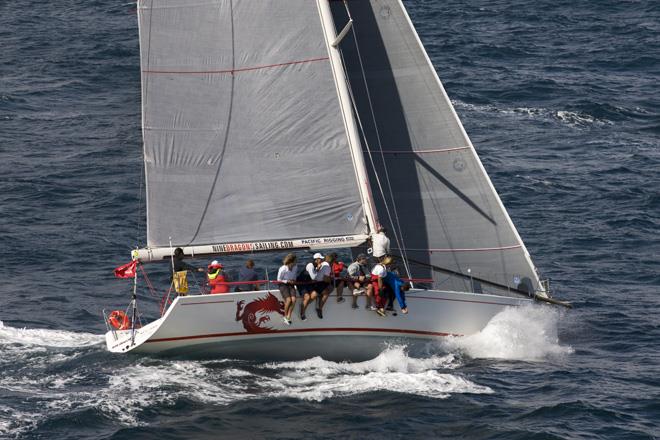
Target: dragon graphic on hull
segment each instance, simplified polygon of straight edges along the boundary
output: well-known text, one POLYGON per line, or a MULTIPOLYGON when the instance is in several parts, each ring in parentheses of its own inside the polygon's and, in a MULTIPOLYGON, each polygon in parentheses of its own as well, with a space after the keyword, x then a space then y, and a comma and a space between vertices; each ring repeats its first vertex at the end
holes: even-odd
POLYGON ((264 324, 270 320, 269 313, 276 312, 284 317, 284 303, 269 292, 266 297, 258 298, 245 305, 245 300, 242 300, 237 303, 236 321, 242 321, 242 325, 248 333, 264 333, 278 331, 264 324), (263 315, 257 318, 257 314, 263 315))

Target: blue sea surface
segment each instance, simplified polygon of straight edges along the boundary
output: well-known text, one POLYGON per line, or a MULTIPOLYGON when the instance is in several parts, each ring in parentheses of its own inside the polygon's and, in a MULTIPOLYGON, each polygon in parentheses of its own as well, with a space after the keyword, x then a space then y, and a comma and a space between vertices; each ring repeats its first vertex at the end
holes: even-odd
MULTIPOLYGON (((387 347, 376 359, 358 363, 336 363, 317 358, 287 363, 246 362, 228 359, 193 360, 111 355, 104 349, 102 309, 124 308, 130 296, 130 283, 113 278, 112 269, 128 260, 130 248, 144 241, 139 54, 134 2, 2 0, 0 6, 0 237, 2 276, 0 280, 0 438, 53 439, 373 438, 546 439, 657 439, 660 431, 660 4, 650 0, 481 0, 405 0, 421 38, 481 158, 542 275, 551 279, 555 295, 576 304, 572 311, 539 306, 504 311, 479 334, 436 344, 425 357, 411 356, 404 345, 387 347)), ((147 314, 157 313, 159 298, 141 290, 141 305, 147 314)), ((258 258, 259 267, 275 267, 278 256, 258 258)), ((162 286, 166 269, 154 268, 153 280, 162 286)))

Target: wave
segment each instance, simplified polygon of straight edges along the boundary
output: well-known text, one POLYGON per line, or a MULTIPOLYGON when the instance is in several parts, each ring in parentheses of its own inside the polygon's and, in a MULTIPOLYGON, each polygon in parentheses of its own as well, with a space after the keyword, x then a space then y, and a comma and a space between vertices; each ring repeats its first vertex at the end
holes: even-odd
POLYGON ((556 121, 574 127, 584 127, 596 125, 611 125, 615 122, 605 118, 600 118, 582 111, 556 110, 541 108, 530 107, 500 108, 494 105, 479 105, 471 104, 460 101, 451 101, 456 108, 461 108, 478 112, 497 113, 506 115, 519 116, 529 118, 535 118, 556 121))
POLYGON ((100 393, 84 393, 76 398, 74 393, 67 398, 77 400, 76 406, 92 406, 118 422, 128 425, 140 425, 140 413, 149 407, 174 405, 178 401, 183 399, 205 404, 225 405, 246 400, 269 398, 286 398, 317 402, 338 397, 343 397, 377 391, 387 391, 411 394, 433 398, 445 398, 454 393, 488 394, 493 392, 490 388, 476 384, 460 375, 447 372, 461 366, 453 354, 438 355, 423 359, 411 358, 403 345, 386 348, 377 358, 363 362, 337 362, 327 361, 319 357, 297 362, 250 364, 248 368, 231 361, 170 361, 164 364, 150 364, 145 361, 109 375, 107 388, 100 393))
POLYGON ((281 372, 281 376, 270 381, 269 386, 273 388, 267 395, 278 398, 282 397, 316 401, 321 401, 336 397, 343 397, 377 391, 386 391, 410 394, 433 398, 446 398, 452 394, 458 393, 489 394, 493 392, 490 388, 476 384, 458 374, 451 374, 442 370, 452 370, 460 366, 455 356, 451 354, 441 356, 437 355, 420 359, 411 357, 407 354, 405 346, 393 346, 385 349, 378 357, 368 361, 355 363, 327 361, 319 357, 300 362, 287 362, 264 365, 265 367, 281 372))
POLYGON ((16 328, 4 325, 0 320, 0 345, 16 344, 26 346, 50 347, 69 348, 82 347, 100 344, 103 342, 103 335, 65 331, 61 330, 39 329, 16 328))
POLYGON ((172 407, 183 402, 208 405, 227 405, 242 401, 269 398, 279 399, 283 398, 318 402, 330 399, 380 391, 403 393, 432 398, 441 399, 457 393, 489 394, 494 392, 488 387, 479 385, 453 371, 461 365, 454 354, 436 355, 421 359, 409 357, 404 346, 391 346, 374 359, 364 362, 335 362, 314 358, 298 362, 264 363, 243 363, 229 360, 201 361, 165 360, 142 358, 128 366, 108 365, 106 359, 79 366, 72 371, 67 368, 35 378, 31 378, 17 371, 0 380, 0 388, 15 393, 31 396, 30 413, 21 408, 0 408, 0 435, 28 431, 44 421, 90 410, 106 419, 124 426, 142 426, 147 424, 148 412, 155 408, 172 407), (19 418, 11 417, 16 413, 22 414, 19 418))
POLYGON ((574 352, 573 347, 561 345, 558 338, 558 326, 561 315, 558 311, 549 307, 534 305, 514 308, 507 308, 492 318, 485 328, 480 332, 474 335, 457 338, 449 338, 440 344, 449 351, 457 351, 463 353, 472 358, 483 358, 534 361, 541 361, 546 359, 564 356, 574 352))

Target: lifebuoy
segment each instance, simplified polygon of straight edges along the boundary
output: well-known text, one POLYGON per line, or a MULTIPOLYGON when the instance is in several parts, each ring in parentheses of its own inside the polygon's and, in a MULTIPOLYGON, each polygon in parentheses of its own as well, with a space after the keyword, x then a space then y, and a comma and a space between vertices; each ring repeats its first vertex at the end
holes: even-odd
POLYGON ((108 320, 109 324, 116 330, 125 330, 130 328, 131 326, 130 320, 126 313, 120 310, 115 310, 109 315, 108 320))

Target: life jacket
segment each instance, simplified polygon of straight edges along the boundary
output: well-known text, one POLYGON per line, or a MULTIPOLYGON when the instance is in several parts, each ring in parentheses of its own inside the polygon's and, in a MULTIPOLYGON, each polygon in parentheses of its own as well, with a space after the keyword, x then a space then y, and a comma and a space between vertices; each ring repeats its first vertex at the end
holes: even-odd
POLYGON ((180 295, 184 296, 189 292, 187 277, 187 270, 180 271, 174 272, 173 277, 173 283, 175 291, 180 295))
POLYGON ((344 269, 344 263, 340 261, 338 262, 333 262, 332 265, 332 271, 335 278, 339 278, 341 274, 341 273, 344 269))
POLYGON ((224 274, 219 270, 214 273, 208 273, 208 283, 211 288, 211 294, 220 294, 229 292, 229 285, 226 284, 226 280, 224 274))

